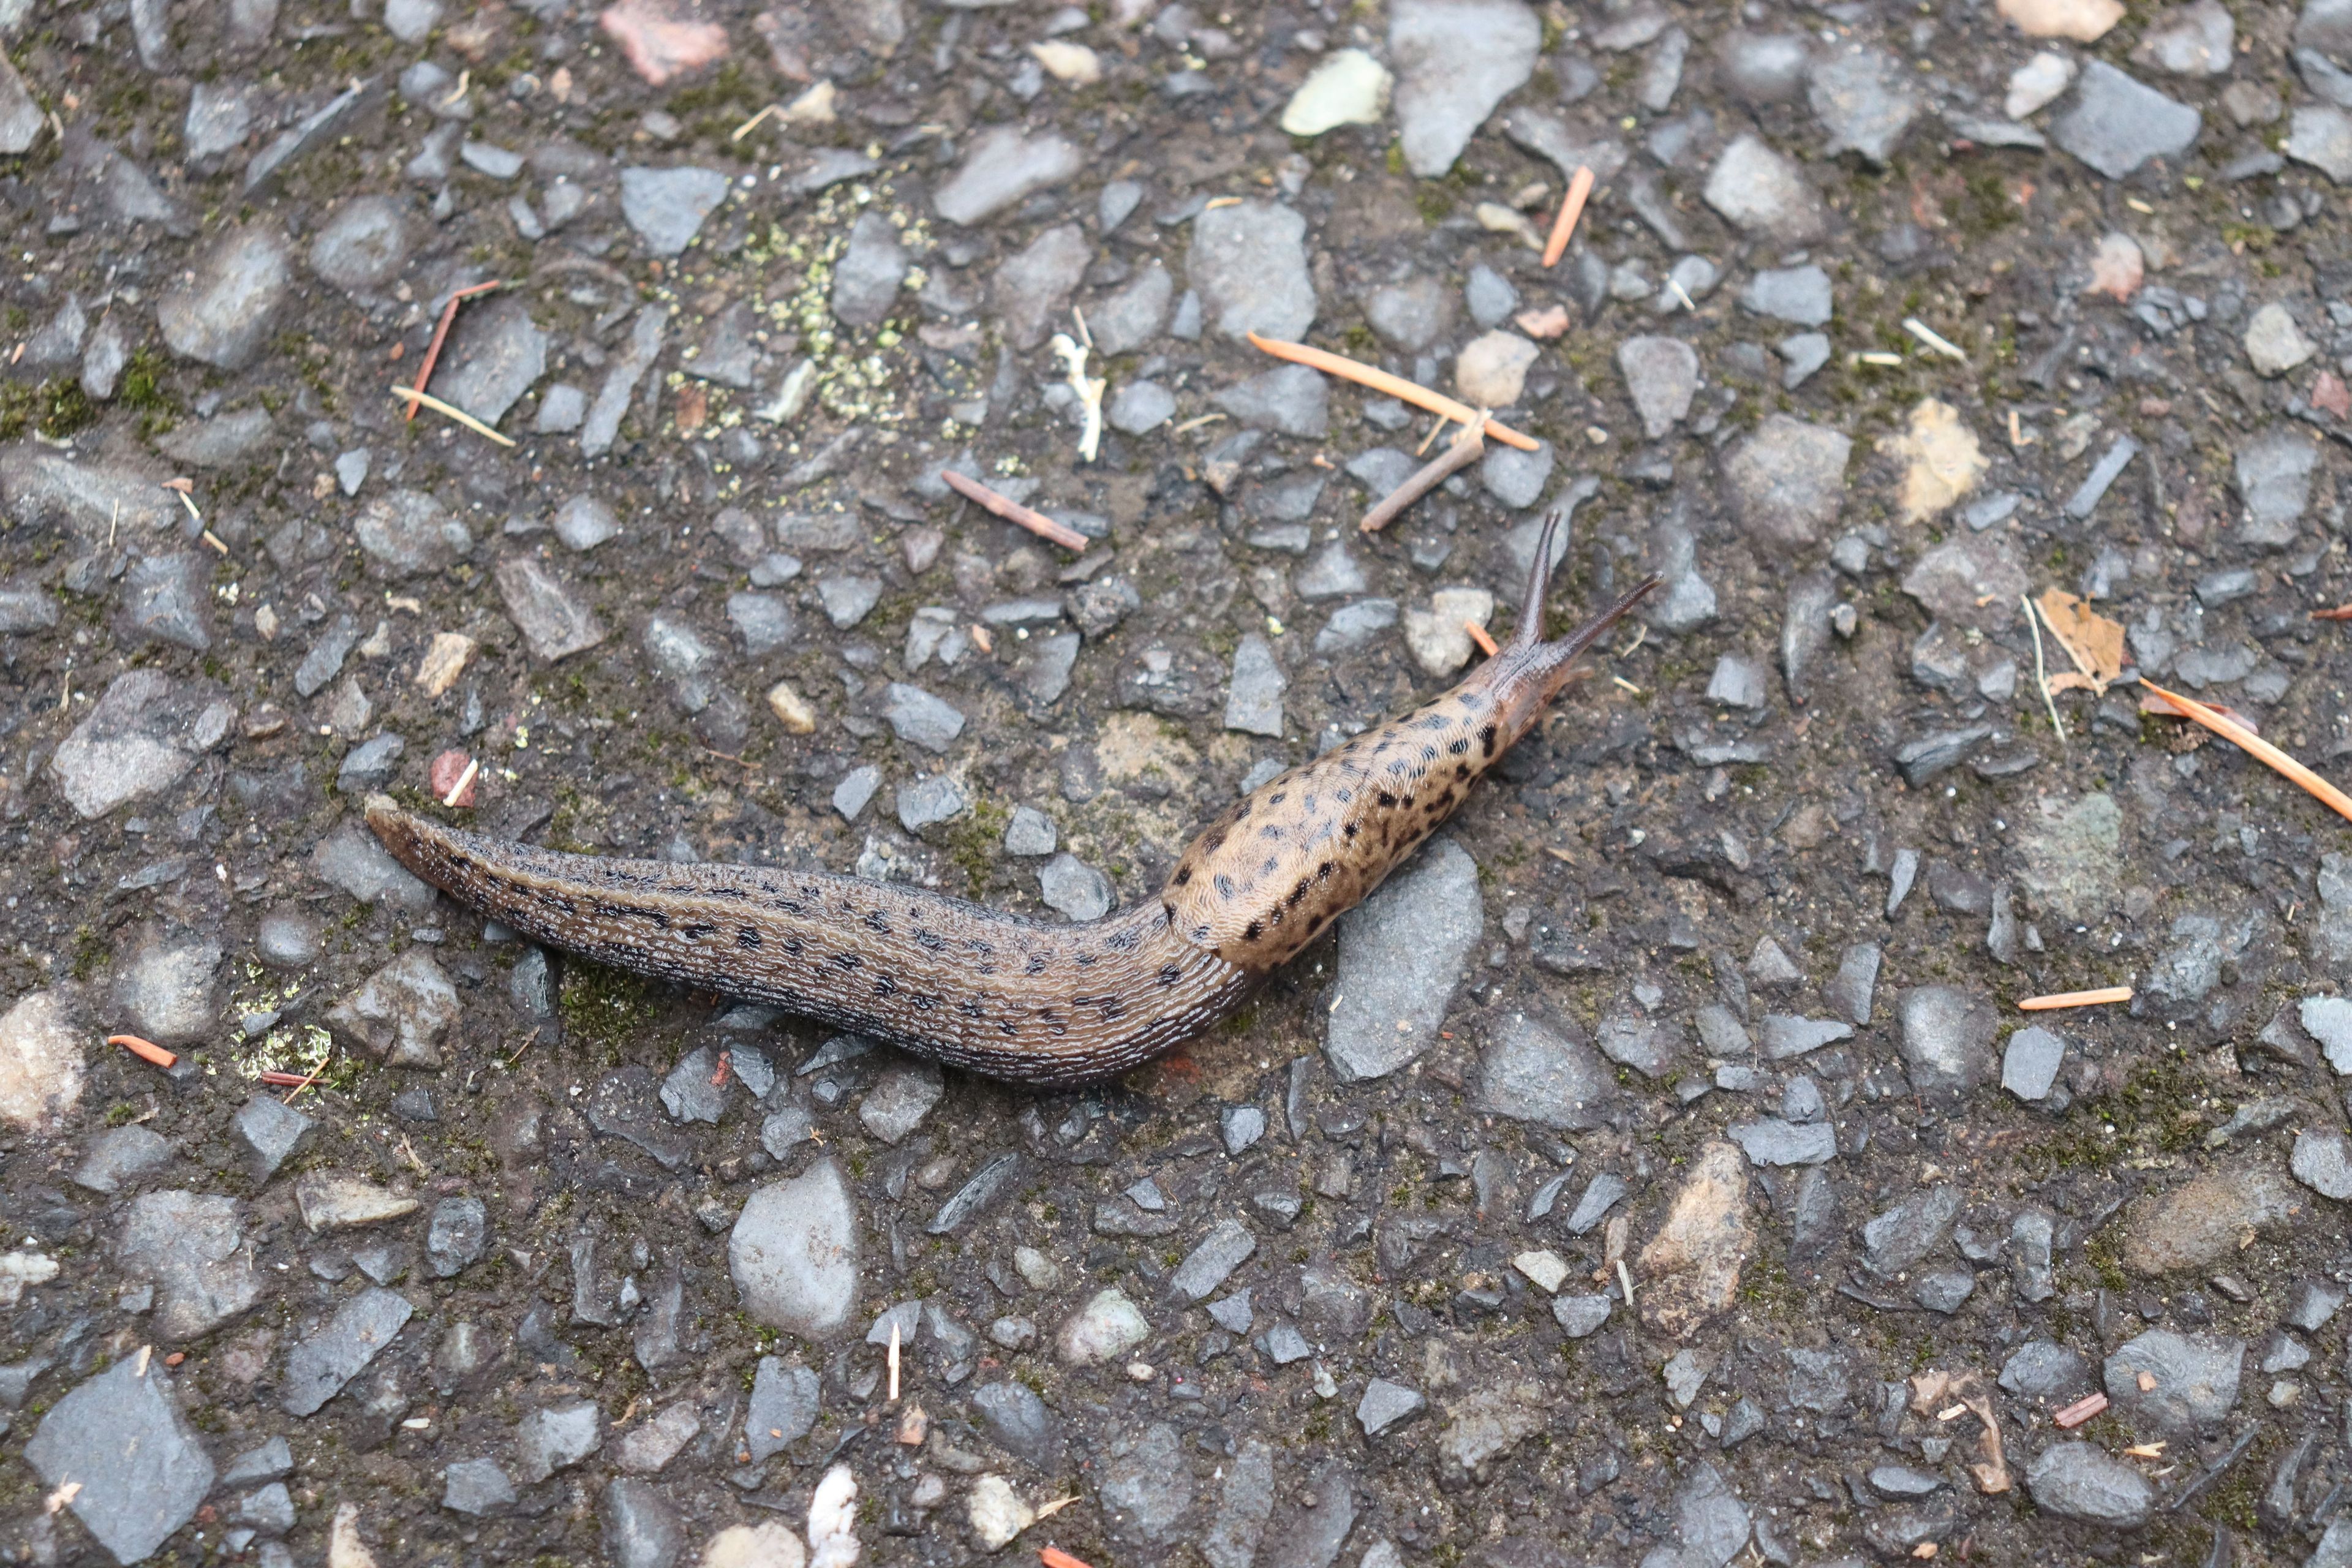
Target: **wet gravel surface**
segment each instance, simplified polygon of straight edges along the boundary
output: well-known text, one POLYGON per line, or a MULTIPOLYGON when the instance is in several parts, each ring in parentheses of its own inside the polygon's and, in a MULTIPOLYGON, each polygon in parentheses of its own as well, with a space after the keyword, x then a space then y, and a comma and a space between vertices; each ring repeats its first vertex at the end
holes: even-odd
POLYGON ((1984 7, 1388 0, 1346 7, 817 0, 770 9, 448 0, 0 0, 0 1561, 368 1564, 960 1563, 1056 1545, 1089 1563, 1278 1568, 1991 1562, 2352 1564, 2352 1396, 2346 1388, 2352 863, 2343 824, 2247 756, 2140 712, 2134 687, 2042 693, 2069 660, 2020 601, 2063 589, 2122 627, 2121 663, 2235 711, 2324 773, 2352 752, 2343 632, 2309 613, 2352 598, 2341 488, 2352 431, 2352 5, 2012 0, 1984 7), (1665 585, 1442 836, 1225 1026, 1115 1086, 1049 1096, 982 1082, 796 1020, 541 952, 416 882, 358 821, 371 792, 496 835, 595 852, 831 868, 1076 921, 1152 898, 1196 826, 1240 792, 1439 690, 1477 657, 1465 620, 1508 635, 1543 510, 1573 514, 1554 624, 1656 572, 1665 585), (1376 537, 1354 521, 1420 467, 1429 416, 1254 350, 1250 332, 1313 342, 1495 410, 1538 449, 1496 444, 1376 537), (961 501, 940 470, 974 476, 1086 538, 1066 550, 961 501), (403 404, 453 295, 462 301, 428 388, 500 438, 403 404), (1598 180, 1563 260, 1538 256, 1576 168, 1598 180), (2129 1005, 2029 1016, 2024 996, 2121 984, 2129 1005))

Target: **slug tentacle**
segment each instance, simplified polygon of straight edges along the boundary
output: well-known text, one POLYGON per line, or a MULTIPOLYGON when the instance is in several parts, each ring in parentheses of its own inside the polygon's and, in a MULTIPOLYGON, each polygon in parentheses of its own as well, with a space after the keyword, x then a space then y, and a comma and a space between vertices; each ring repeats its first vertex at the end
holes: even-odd
POLYGON ((819 873, 568 855, 436 826, 377 796, 367 806, 368 824, 404 866, 467 904, 544 942, 609 964, 779 1006, 990 1076, 1052 1087, 1112 1076, 1202 1032, 1237 1009, 1257 984, 1376 888, 1442 822, 1570 679, 1571 662, 1657 584, 1652 578, 1564 639, 1541 639, 1542 603, 1559 512, 1546 519, 1517 635, 1509 646, 1446 694, 1264 784, 1219 816, 1187 848, 1159 899, 1084 925, 1048 925, 921 889, 819 873))

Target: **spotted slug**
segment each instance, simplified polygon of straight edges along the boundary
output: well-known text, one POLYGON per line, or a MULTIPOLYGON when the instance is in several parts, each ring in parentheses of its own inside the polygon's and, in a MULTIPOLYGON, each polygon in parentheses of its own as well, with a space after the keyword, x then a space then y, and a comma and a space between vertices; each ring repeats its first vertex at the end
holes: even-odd
POLYGON ((1373 889, 1462 804, 1473 783, 1528 731, 1571 677, 1571 662, 1656 585, 1648 580, 1564 639, 1541 639, 1542 605, 1558 515, 1546 519, 1515 640, 1444 695, 1268 782, 1223 813, 1187 847, 1159 898, 1086 924, 1046 924, 924 889, 826 874, 722 864, 690 865, 561 853, 437 826, 377 795, 366 806, 369 825, 402 864, 460 901, 544 943, 609 965, 775 1006, 981 1074, 1036 1086, 1066 1087, 1118 1074, 1198 1035, 1234 1013, 1257 986, 1373 889))

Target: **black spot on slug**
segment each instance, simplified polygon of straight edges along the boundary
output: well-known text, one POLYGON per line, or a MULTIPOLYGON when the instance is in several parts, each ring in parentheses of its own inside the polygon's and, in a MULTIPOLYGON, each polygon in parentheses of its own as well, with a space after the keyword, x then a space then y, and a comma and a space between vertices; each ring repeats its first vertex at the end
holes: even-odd
POLYGON ((759 930, 747 926, 739 930, 737 939, 738 946, 747 950, 757 951, 761 947, 762 940, 759 930))
POLYGON ((858 953, 844 951, 831 954, 831 961, 838 967, 845 971, 855 971, 862 966, 863 959, 858 953))

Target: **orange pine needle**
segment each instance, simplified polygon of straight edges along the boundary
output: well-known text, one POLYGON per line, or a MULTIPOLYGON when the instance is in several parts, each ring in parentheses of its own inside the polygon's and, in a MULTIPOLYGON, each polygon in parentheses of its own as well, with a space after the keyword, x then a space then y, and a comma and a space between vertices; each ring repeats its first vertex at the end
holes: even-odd
POLYGON ((2021 1000, 2016 1005, 2022 1011, 2042 1011, 2129 1002, 2135 993, 2130 986, 2114 986, 2076 992, 2040 995, 2021 1000))
POLYGON ((2141 680, 2141 688, 2170 703, 2180 714, 2242 749, 2301 787, 2347 820, 2352 820, 2352 797, 2294 758, 2234 721, 2203 704, 2141 680))
POLYGON ((1496 656, 1499 650, 1498 646, 1485 628, 1475 621, 1465 618, 1464 628, 1473 641, 1482 651, 1485 656, 1491 658, 1496 656))
POLYGON ((175 1066, 178 1058, 174 1053, 140 1037, 128 1034, 119 1034, 107 1037, 107 1043, 129 1049, 131 1053, 156 1067, 168 1069, 175 1066))
POLYGON ((2315 620, 2335 621, 2352 621, 2352 603, 2332 608, 2314 611, 2309 617, 2315 620))
POLYGON ((1014 501, 977 480, 952 470, 942 470, 940 477, 952 489, 995 515, 1075 552, 1084 552, 1088 542, 1085 535, 1014 501))
POLYGON ((1091 1568, 1084 1561, 1056 1547, 1045 1546, 1039 1549, 1039 1557, 1042 1568, 1091 1568))
POLYGON ((1575 172, 1543 252, 1541 264, 1548 268, 1556 265, 1565 252, 1594 184, 1594 173, 1587 166, 1580 165, 1575 172))
MULTIPOLYGON (((1349 380, 1465 425, 1480 422, 1480 412, 1457 400, 1353 359, 1309 345, 1266 338, 1254 331, 1247 334, 1254 346, 1272 355, 1349 380)), ((1486 416, 1483 426, 1485 435, 1523 450, 1535 451, 1541 447, 1538 441, 1486 416)))

